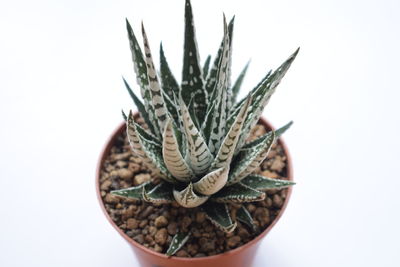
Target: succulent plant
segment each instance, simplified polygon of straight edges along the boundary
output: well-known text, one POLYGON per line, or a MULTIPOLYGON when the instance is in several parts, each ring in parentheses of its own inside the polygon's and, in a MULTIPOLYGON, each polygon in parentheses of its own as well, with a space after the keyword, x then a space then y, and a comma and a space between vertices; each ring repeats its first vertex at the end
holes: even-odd
MULTIPOLYGON (((146 33, 142 22, 142 32, 144 47, 144 54, 130 25, 126 20, 128 34, 134 67, 143 102, 138 98, 125 80, 125 85, 147 127, 143 128, 135 120, 131 111, 127 117, 123 112, 126 123, 127 136, 133 152, 155 176, 160 178, 161 182, 147 182, 139 186, 113 191, 115 195, 157 203, 170 203, 175 201, 181 206, 187 208, 201 207, 209 220, 225 232, 232 232, 236 226, 230 216, 227 203, 238 203, 260 201, 265 198, 265 190, 273 188, 281 188, 293 185, 290 181, 268 178, 253 173, 266 157, 272 145, 285 130, 290 127, 291 122, 278 130, 269 132, 250 142, 246 142, 252 129, 257 123, 268 101, 298 53, 298 49, 280 66, 275 71, 271 71, 240 101, 236 101, 242 82, 247 70, 248 63, 235 82, 231 85, 231 60, 234 17, 227 26, 224 15, 224 36, 213 63, 210 69, 210 55, 202 68, 200 63, 190 0, 185 1, 185 31, 182 81, 179 85, 172 73, 167 62, 162 45, 160 45, 160 69, 157 73, 146 33)), ((186 233, 179 233, 174 238, 167 255, 173 255, 189 237, 186 233)), ((237 213, 237 219, 252 227, 252 218, 243 205, 237 213)))

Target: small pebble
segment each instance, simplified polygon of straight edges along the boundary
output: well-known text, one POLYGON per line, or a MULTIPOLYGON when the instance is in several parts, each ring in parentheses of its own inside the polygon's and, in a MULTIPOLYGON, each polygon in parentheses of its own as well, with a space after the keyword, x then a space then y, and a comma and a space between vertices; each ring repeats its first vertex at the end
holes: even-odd
POLYGON ((276 193, 273 197, 272 202, 273 202, 273 206, 277 208, 281 208, 283 204, 283 201, 281 197, 277 194, 276 193))
POLYGON ((232 236, 234 237, 230 237, 227 241, 227 245, 231 248, 236 247, 241 240, 241 237, 239 236, 232 236))
POLYGON ((129 218, 126 223, 126 226, 127 228, 132 230, 133 229, 134 229, 138 228, 139 224, 137 220, 133 218, 129 218))
POLYGON ((151 175, 147 173, 143 173, 135 175, 134 180, 134 185, 139 185, 145 182, 150 181, 151 177, 151 175))
POLYGON ((144 236, 141 234, 134 236, 133 239, 134 240, 139 243, 142 244, 144 243, 144 236))
POLYGON ((143 228, 148 225, 148 220, 141 220, 139 224, 139 227, 142 228, 143 228))
POLYGON ((166 242, 168 237, 168 233, 166 228, 161 228, 163 229, 158 230, 156 234, 155 235, 155 242, 160 245, 164 245, 166 242))
POLYGON ((168 224, 168 220, 163 216, 160 216, 156 218, 155 221, 155 225, 157 228, 161 228, 167 225, 168 224))
POLYGON ((101 190, 109 190, 110 187, 112 183, 110 180, 107 180, 103 182, 100 187, 101 190))
POLYGON ((117 171, 118 175, 121 179, 128 180, 132 179, 133 176, 133 172, 131 170, 124 168, 122 169, 120 169, 117 171))
POLYGON ((204 212, 197 212, 196 215, 196 222, 198 223, 202 223, 206 220, 206 216, 204 212))
POLYGON ((153 226, 150 226, 149 229, 149 233, 151 236, 155 236, 156 232, 157 232, 157 228, 153 226))
POLYGON ((161 253, 163 251, 163 247, 159 246, 161 245, 155 244, 154 249, 154 251, 161 253))
POLYGON ((115 204, 119 202, 120 201, 119 197, 116 196, 109 193, 108 193, 105 198, 105 202, 111 204, 115 204))
POLYGON ((192 219, 188 216, 184 216, 181 222, 181 226, 183 229, 187 229, 188 226, 192 223, 192 219))
POLYGON ((173 236, 174 235, 177 233, 177 223, 175 222, 170 223, 167 227, 167 230, 169 234, 173 236))
POLYGON ((176 254, 177 257, 188 257, 189 255, 184 249, 180 249, 182 250, 179 250, 176 254))

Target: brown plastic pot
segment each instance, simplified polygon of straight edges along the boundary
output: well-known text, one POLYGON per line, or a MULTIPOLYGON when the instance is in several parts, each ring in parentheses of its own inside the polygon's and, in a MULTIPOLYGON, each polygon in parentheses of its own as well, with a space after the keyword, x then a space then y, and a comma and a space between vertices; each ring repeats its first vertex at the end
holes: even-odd
MULTIPOLYGON (((287 205, 291 194, 292 188, 288 188, 287 196, 279 214, 274 220, 259 236, 242 246, 224 253, 212 256, 196 258, 168 257, 164 254, 158 253, 145 247, 134 241, 121 230, 112 220, 106 210, 100 194, 100 186, 99 184, 101 168, 113 145, 117 137, 123 133, 126 128, 125 123, 122 123, 113 133, 106 144, 100 156, 96 172, 96 190, 98 199, 101 207, 107 219, 110 223, 117 231, 129 244, 136 255, 141 267, 229 267, 251 267, 254 257, 263 237, 268 233, 281 217, 287 205)), ((283 148, 287 159, 287 176, 289 180, 293 181, 293 175, 291 159, 287 149, 282 139, 278 141, 283 148)), ((274 129, 265 119, 261 118, 259 122, 269 130, 274 129)))

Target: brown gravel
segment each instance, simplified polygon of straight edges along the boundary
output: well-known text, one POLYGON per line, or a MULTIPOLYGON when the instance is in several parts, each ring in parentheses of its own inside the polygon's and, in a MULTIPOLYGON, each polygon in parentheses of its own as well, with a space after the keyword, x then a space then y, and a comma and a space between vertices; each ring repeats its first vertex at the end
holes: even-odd
MULTIPOLYGON (((191 232, 189 240, 175 256, 182 257, 201 257, 219 254, 238 247, 252 240, 270 224, 279 213, 287 195, 287 189, 277 190, 270 190, 266 192, 267 197, 263 201, 244 204, 252 216, 257 227, 256 232, 239 222, 234 232, 227 234, 218 229, 206 219, 205 213, 198 208, 188 209, 180 207, 177 203, 157 205, 135 200, 131 200, 111 195, 109 191, 129 187, 157 178, 143 166, 141 160, 133 156, 124 133, 116 141, 104 163, 100 177, 100 190, 107 211, 114 222, 129 236, 137 242, 157 252, 165 253, 173 237, 178 231, 191 232)), ((258 170, 258 173, 271 178, 286 179, 286 157, 281 146, 275 144, 258 170)), ((252 131, 251 140, 267 132, 262 125, 257 125, 252 131)), ((231 215, 235 218, 236 211, 241 205, 231 205, 231 215)))

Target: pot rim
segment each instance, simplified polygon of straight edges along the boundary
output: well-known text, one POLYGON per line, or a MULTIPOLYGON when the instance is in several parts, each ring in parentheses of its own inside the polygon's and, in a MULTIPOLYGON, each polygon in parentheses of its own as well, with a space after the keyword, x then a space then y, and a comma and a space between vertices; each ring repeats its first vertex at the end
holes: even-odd
MULTIPOLYGON (((156 257, 160 257, 164 259, 171 259, 182 262, 186 262, 201 261, 205 259, 212 260, 212 259, 224 256, 228 256, 239 253, 249 247, 254 245, 266 236, 266 235, 280 219, 286 208, 292 192, 292 187, 288 187, 287 195, 279 213, 267 228, 255 238, 240 247, 230 250, 226 252, 211 256, 193 258, 185 257, 168 256, 164 254, 156 252, 138 243, 133 240, 119 228, 111 218, 106 209, 100 192, 100 174, 103 163, 108 153, 111 148, 116 137, 124 131, 126 126, 125 122, 122 122, 112 133, 103 147, 101 154, 97 163, 95 180, 96 194, 102 210, 109 222, 126 241, 130 244, 143 251, 144 252, 156 257)), ((286 164, 287 177, 289 181, 293 181, 293 174, 292 161, 287 147, 280 136, 278 142, 282 147, 287 159, 286 164)), ((265 119, 261 116, 259 123, 272 130, 276 129, 265 119)), ((134 116, 138 116, 137 111, 134 116)))

